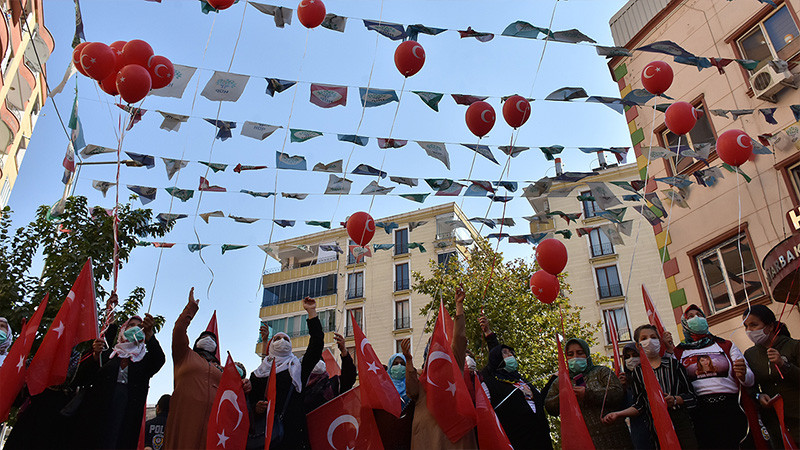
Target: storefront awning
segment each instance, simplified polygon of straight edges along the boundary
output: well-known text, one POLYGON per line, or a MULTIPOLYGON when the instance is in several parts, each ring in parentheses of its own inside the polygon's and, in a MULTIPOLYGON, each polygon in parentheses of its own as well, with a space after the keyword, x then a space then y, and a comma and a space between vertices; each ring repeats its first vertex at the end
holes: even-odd
POLYGON ((774 300, 780 302, 794 303, 800 295, 800 280, 796 279, 800 276, 800 234, 794 234, 779 243, 767 253, 762 262, 763 269, 774 300))

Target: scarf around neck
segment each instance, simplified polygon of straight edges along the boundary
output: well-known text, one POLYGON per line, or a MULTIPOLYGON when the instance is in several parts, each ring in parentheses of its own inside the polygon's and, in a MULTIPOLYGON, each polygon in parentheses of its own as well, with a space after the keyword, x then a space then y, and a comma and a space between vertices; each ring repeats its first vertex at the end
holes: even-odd
POLYGON ((131 320, 136 319, 142 320, 137 316, 133 316, 126 321, 120 328, 118 333, 117 342, 110 356, 110 358, 118 357, 122 359, 128 358, 134 363, 142 360, 147 352, 146 345, 144 341, 137 343, 129 342, 123 333, 127 328, 131 320))
POLYGON ((272 362, 274 359, 276 368, 276 374, 288 370, 290 377, 297 393, 302 392, 301 373, 301 361, 291 351, 285 352, 280 352, 273 346, 274 338, 281 335, 288 337, 288 335, 279 332, 273 337, 273 341, 270 342, 268 355, 253 373, 256 377, 263 378, 270 376, 272 362))

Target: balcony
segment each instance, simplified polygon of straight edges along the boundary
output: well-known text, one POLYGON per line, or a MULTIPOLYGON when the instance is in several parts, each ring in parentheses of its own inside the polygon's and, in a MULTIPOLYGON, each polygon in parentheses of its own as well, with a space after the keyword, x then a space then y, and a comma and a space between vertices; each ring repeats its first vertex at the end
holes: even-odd
POLYGON ((400 280, 396 280, 394 283, 394 292, 408 290, 410 289, 410 280, 406 279, 402 279, 400 280))
POLYGON ((400 330, 409 329, 411 326, 410 321, 410 317, 400 317, 395 319, 395 330, 400 330))
POLYGON ((618 297, 623 295, 621 285, 617 284, 610 284, 612 285, 600 286, 598 288, 598 293, 600 298, 603 299, 613 297, 618 297))
POLYGON ((597 257, 609 255, 614 254, 614 249, 612 244, 607 242, 608 243, 602 243, 598 245, 592 244, 591 247, 591 251, 592 257, 597 257))
POLYGON ((335 271, 337 268, 337 258, 333 256, 318 259, 312 264, 295 264, 284 267, 268 269, 263 272, 262 284, 273 284, 298 278, 322 274, 335 271))

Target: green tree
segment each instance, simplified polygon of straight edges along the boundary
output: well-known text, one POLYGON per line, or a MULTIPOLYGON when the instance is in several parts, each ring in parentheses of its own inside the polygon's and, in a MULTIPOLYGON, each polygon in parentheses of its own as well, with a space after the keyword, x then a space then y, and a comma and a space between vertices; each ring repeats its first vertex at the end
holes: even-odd
MULTIPOLYGON (((0 214, 0 316, 6 317, 14 330, 19 332, 23 318, 30 317, 46 293, 50 294, 48 305, 40 327, 40 335, 52 321, 87 259, 92 257, 98 303, 99 319, 103 321, 104 301, 109 293, 100 283, 113 277, 113 217, 102 207, 88 208, 86 197, 78 196, 66 199, 63 212, 53 217, 51 208, 45 205, 39 207, 34 220, 27 225, 12 231, 12 212, 7 206, 0 214), (31 273, 32 266, 41 259, 41 273, 31 273)), ((135 208, 129 203, 119 205, 118 217, 119 264, 121 268, 140 239, 163 237, 172 227, 174 222, 166 223, 152 222, 152 210, 135 208)), ((143 304, 146 290, 137 286, 123 302, 122 295, 115 313, 115 321, 136 313, 143 304)), ((157 328, 163 323, 163 318, 156 317, 157 328)))

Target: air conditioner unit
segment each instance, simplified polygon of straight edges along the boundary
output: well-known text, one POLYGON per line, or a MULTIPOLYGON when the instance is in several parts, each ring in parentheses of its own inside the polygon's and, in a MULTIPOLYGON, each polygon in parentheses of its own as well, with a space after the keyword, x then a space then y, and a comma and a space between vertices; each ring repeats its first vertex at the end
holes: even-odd
POLYGON ((776 103, 775 97, 779 91, 786 87, 791 87, 797 90, 797 86, 792 82, 793 78, 793 74, 788 69, 780 72, 776 71, 772 64, 766 64, 750 77, 750 83, 757 98, 771 102, 776 103))

